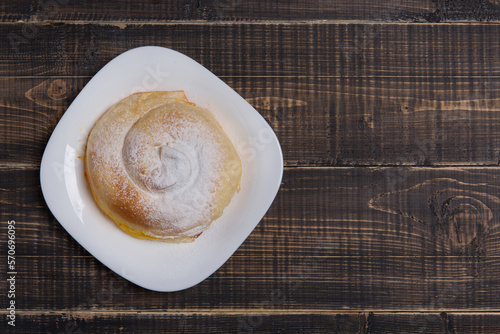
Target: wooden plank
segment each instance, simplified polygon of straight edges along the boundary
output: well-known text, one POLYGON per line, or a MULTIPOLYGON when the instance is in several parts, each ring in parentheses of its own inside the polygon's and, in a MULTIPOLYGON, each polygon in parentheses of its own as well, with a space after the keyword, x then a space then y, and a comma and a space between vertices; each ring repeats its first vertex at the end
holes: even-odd
POLYGON ((34 79, 12 78, 10 79, 0 79, 0 110, 1 114, 0 123, 0 129, 3 135, 0 141, 0 159, 2 163, 29 164, 39 164, 48 141, 58 121, 74 99, 88 81, 88 78, 84 79, 57 78, 53 79, 34 79))
POLYGON ((5 230, 7 220, 15 219, 17 223, 18 263, 17 301, 28 310, 87 310, 91 309, 142 310, 244 310, 258 308, 277 310, 326 310, 449 311, 459 310, 492 311, 499 309, 500 235, 499 168, 358 168, 287 168, 279 194, 265 217, 246 241, 224 266, 202 283, 188 290, 165 294, 145 290, 117 277, 87 253, 54 220, 45 207, 37 184, 38 170, 26 169, 2 173, 0 199, 5 211, 1 213, 1 229, 5 230))
POLYGON ((436 333, 443 334, 454 333, 447 325, 443 318, 449 315, 446 313, 439 314, 419 313, 378 313, 374 312, 367 315, 367 324, 365 333, 376 334, 391 334, 412 333, 419 334, 436 333))
POLYGON ((436 1, 437 10, 429 17, 429 21, 435 20, 436 22, 455 21, 498 21, 500 18, 500 3, 496 0, 486 1, 476 0, 472 1, 466 0, 460 0, 456 1, 436 1))
MULTIPOLYGON (((213 312, 205 313, 192 312, 182 313, 144 312, 138 313, 83 311, 58 313, 52 312, 20 312, 17 316, 15 333, 30 333, 37 332, 50 334, 63 333, 114 332, 117 328, 122 333, 208 333, 320 333, 362 334, 367 333, 380 334, 422 333, 431 334, 462 333, 473 334, 497 334, 500 326, 500 314, 496 313, 483 314, 465 313, 382 313, 378 312, 362 313, 337 313, 333 312, 313 313, 296 313, 275 314, 256 311, 249 313, 230 312, 226 314, 213 312)), ((12 330, 4 320, 0 325, 0 329, 6 334, 12 330)))
POLYGON ((19 21, 30 22, 57 21, 121 21, 125 22, 130 21, 158 21, 181 20, 190 20, 199 19, 198 13, 201 8, 197 8, 199 1, 192 0, 176 1, 148 1, 144 0, 134 1, 115 1, 104 3, 98 0, 86 1, 85 2, 70 0, 44 0, 40 1, 30 0, 22 0, 14 2, 2 2, 0 5, 0 21, 7 22, 15 22, 19 21))
POLYGON ((500 321, 499 317, 497 313, 490 313, 486 314, 480 314, 472 316, 468 314, 451 314, 445 318, 451 328, 453 328, 456 333, 465 333, 476 334, 489 333, 493 334, 498 333, 500 326, 500 321))
MULTIPOLYGON (((395 0, 380 2, 370 0, 350 1, 346 0, 338 1, 329 1, 317 0, 313 1, 295 0, 290 1, 278 0, 272 2, 252 0, 206 0, 196 1, 192 0, 163 2, 154 0, 150 1, 142 0, 136 1, 122 0, 104 4, 96 0, 83 2, 66 0, 45 0, 41 1, 26 0, 0 4, 0 21, 9 22, 23 21, 27 22, 48 21, 86 21, 97 22, 106 21, 129 22, 143 21, 152 22, 162 22, 174 20, 204 20, 208 21, 221 20, 251 20, 368 20, 393 21, 424 21, 435 18, 438 6, 430 0, 395 0)), ((468 15, 473 19, 479 4, 470 5, 464 13, 456 9, 457 14, 468 15)), ((493 20, 498 10, 491 6, 487 10, 493 20)))
MULTIPOLYGON (((63 333, 114 333, 118 331, 122 333, 193 333, 197 334, 204 333, 224 334, 229 333, 299 333, 364 333, 365 316, 361 314, 271 314, 260 313, 222 314, 209 314, 141 313, 130 313, 66 312, 62 314, 47 313, 35 314, 30 313, 25 315, 21 311, 16 323, 15 333, 44 333, 48 334, 63 333)), ((0 325, 0 329, 4 333, 10 333, 12 329, 3 321, 0 325)))
MULTIPOLYGON (((296 166, 442 165, 497 165, 500 158, 500 91, 500 77, 457 78, 452 81, 446 78, 362 78, 284 77, 228 77, 223 79, 260 112, 277 134, 284 153, 285 166, 296 166)), ((60 117, 90 78, 44 77, 22 77, 18 78, 0 78, 0 109, 3 114, 0 125, 3 135, 0 139, 0 155, 2 162, 18 164, 39 164, 46 144, 60 117)))
POLYGON ((426 22, 487 21, 500 21, 500 6, 498 1, 467 0, 449 1, 436 1, 414 0, 407 1, 397 0, 378 2, 371 0, 350 1, 346 0, 336 1, 293 1, 279 0, 271 2, 264 2, 236 0, 206 0, 201 2, 206 16, 201 19, 230 20, 309 20, 313 19, 338 20, 356 20, 426 22))
POLYGON ((367 333, 393 334, 408 333, 440 333, 444 334, 453 333, 482 334, 497 334, 500 327, 500 313, 481 314, 467 313, 451 313, 431 314, 425 313, 413 314, 375 313, 368 314, 367 321, 370 325, 370 329, 367 333))
POLYGON ((383 2, 370 0, 347 1, 349 0, 333 1, 276 0, 269 3, 255 0, 191 0, 163 2, 155 0, 150 1, 142 0, 138 1, 122 0, 103 4, 96 0, 89 1, 51 0, 36 1, 32 0, 21 0, 14 2, 4 2, 0 4, 0 21, 5 22, 83 21, 88 22, 156 22, 201 20, 208 21, 242 21, 287 20, 291 21, 308 20, 348 20, 425 22, 486 21, 500 21, 500 6, 497 1, 468 0, 450 1, 415 0, 392 0, 383 2))
MULTIPOLYGON (((76 310, 149 310, 182 312, 189 309, 199 312, 261 309, 271 311, 306 311, 310 310, 359 311, 369 310, 390 311, 445 311, 470 310, 478 312, 498 310, 499 285, 497 281, 499 264, 498 258, 481 258, 481 264, 491 267, 477 277, 473 277, 470 263, 473 259, 468 260, 435 256, 425 261, 415 258, 381 257, 374 256, 368 259, 348 257, 344 259, 337 257, 300 257, 296 260, 277 256, 273 258, 269 254, 268 258, 234 256, 216 273, 198 285, 185 291, 169 293, 159 293, 146 290, 116 276, 91 257, 17 257, 19 270, 16 279, 16 302, 22 310, 51 310, 55 311, 76 310)), ((6 288, 7 283, 3 281, 0 285, 6 288)))
MULTIPOLYGON (((500 256, 500 251, 494 249, 495 233, 486 235, 486 230, 496 231, 496 193, 499 181, 497 168, 359 168, 286 168, 280 194, 264 220, 273 236, 290 232, 298 235, 306 221, 312 230, 300 236, 305 240, 292 240, 296 245, 282 244, 272 246, 285 252, 301 252, 303 247, 309 250, 307 238, 321 237, 316 233, 323 232, 326 239, 352 236, 350 253, 345 255, 345 243, 328 245, 326 255, 368 256, 373 249, 364 249, 355 229, 342 230, 348 235, 339 236, 329 225, 346 228, 352 221, 370 230, 382 230, 384 225, 391 228, 371 247, 377 247, 378 255, 400 255, 409 256, 417 250, 425 255, 460 255, 455 248, 467 245, 481 235, 481 242, 493 242, 489 255, 500 256), (466 217, 456 216, 455 206, 464 210, 469 206, 474 207, 481 218, 477 226, 465 226, 454 230, 449 225, 452 220, 454 224, 467 223, 466 217), (400 235, 396 227, 404 221, 408 230, 416 229, 417 235, 400 235), (397 250, 384 248, 384 238, 391 238, 397 250), (402 237, 411 239, 397 244, 397 240, 402 237), (466 205, 468 197, 477 199, 466 205), (318 231, 324 225, 325 230, 318 231)), ((60 246, 59 254, 70 250, 49 240, 65 236, 48 232, 43 241, 29 240, 37 237, 37 231, 42 228, 59 229, 48 212, 40 191, 38 169, 31 169, 2 171, 1 200, 5 210, 2 214, 3 220, 16 219, 26 223, 26 239, 20 238, 19 242, 28 242, 31 246, 23 249, 20 254, 33 256, 41 254, 51 255, 43 247, 60 246)), ((270 238, 267 242, 273 243, 273 239, 263 227, 255 231, 259 237, 270 238)), ((251 247, 252 251, 262 251, 257 243, 251 247)))
POLYGON ((451 82, 458 77, 471 78, 500 76, 500 25, 486 24, 445 25, 437 24, 340 24, 302 22, 296 24, 286 23, 188 24, 130 24, 123 26, 88 24, 28 24, 8 23, 0 24, 0 76, 60 76, 92 76, 109 61, 120 53, 132 48, 147 45, 156 45, 172 48, 193 58, 219 76, 315 76, 368 78, 386 76, 394 77, 445 78, 451 82))

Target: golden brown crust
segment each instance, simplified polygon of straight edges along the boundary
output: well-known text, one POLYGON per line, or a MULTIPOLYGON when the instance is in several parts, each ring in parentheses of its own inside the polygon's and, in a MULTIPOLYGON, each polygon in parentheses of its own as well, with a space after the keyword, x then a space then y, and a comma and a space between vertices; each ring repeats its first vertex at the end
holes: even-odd
POLYGON ((188 102, 183 92, 160 92, 140 93, 129 96, 112 107, 96 122, 88 138, 85 161, 85 173, 93 195, 100 208, 129 234, 142 238, 176 241, 192 241, 220 216, 239 186, 241 175, 241 162, 233 145, 211 113, 188 102))

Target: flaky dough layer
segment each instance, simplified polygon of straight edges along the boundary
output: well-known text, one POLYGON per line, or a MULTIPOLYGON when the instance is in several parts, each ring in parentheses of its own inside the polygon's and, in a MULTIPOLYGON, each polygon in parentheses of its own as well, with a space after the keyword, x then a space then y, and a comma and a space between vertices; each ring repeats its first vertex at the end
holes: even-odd
POLYGON ((209 111, 189 103, 182 91, 140 93, 129 96, 112 107, 97 121, 90 133, 86 147, 85 168, 86 176, 94 197, 101 209, 125 231, 137 237, 175 241, 192 241, 220 216, 239 187, 241 175, 241 161, 232 143, 209 111))

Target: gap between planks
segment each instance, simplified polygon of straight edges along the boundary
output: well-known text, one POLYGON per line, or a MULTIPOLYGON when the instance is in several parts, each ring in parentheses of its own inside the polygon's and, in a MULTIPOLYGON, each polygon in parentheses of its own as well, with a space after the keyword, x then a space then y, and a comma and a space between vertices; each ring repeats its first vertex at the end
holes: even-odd
MULTIPOLYGON (((465 256, 459 255, 417 255, 413 256, 409 255, 408 256, 402 255, 382 255, 378 256, 370 256, 370 259, 382 258, 385 259, 410 259, 414 258, 423 259, 461 259, 465 256)), ((48 258, 69 258, 73 259, 77 258, 82 259, 91 259, 95 257, 91 255, 54 255, 19 255, 16 257, 25 259, 48 258)), ((366 256, 354 255, 312 255, 308 257, 312 257, 322 259, 366 259, 366 256)), ((242 258, 240 259, 249 258, 255 258, 255 255, 247 255, 233 254, 230 258, 242 258)), ((484 258, 491 259, 495 259, 500 258, 500 255, 489 255, 484 258)), ((281 258, 285 259, 289 257, 286 255, 273 255, 272 258, 281 258)), ((433 281, 446 281, 448 280, 442 279, 434 279, 433 281)))
MULTIPOLYGON (((284 170, 295 170, 302 169, 304 170, 313 169, 317 170, 322 169, 334 169, 338 170, 343 169, 364 168, 371 169, 387 169, 391 168, 420 169, 420 170, 427 169, 446 169, 464 171, 479 169, 499 169, 500 165, 496 164, 486 164, 482 165, 476 164, 463 164, 459 165, 455 164, 446 165, 448 164, 424 165, 410 165, 412 164, 404 165, 399 164, 373 165, 349 165, 327 166, 322 165, 302 166, 291 163, 287 166, 285 161, 284 170)), ((40 169, 40 164, 34 163, 23 163, 8 162, 4 163, 0 163, 0 171, 21 169, 19 170, 35 170, 40 169)))
POLYGON ((144 25, 321 25, 319 24, 328 25, 500 25, 499 21, 489 21, 485 22, 475 21, 461 21, 439 22, 418 22, 396 21, 357 20, 335 20, 321 19, 319 20, 226 20, 216 21, 194 20, 145 21, 102 21, 80 20, 61 20, 27 21, 21 20, 13 22, 0 22, 0 24, 8 24, 12 25, 21 24, 48 24, 91 25, 109 25, 118 27, 124 30, 127 26, 144 25))
MULTIPOLYGON (((101 309, 103 310, 74 310, 70 309, 52 310, 19 310, 20 315, 69 314, 73 315, 90 316, 98 314, 117 315, 123 314, 125 315, 129 314, 151 316, 158 315, 206 315, 210 316, 223 315, 246 315, 250 314, 263 315, 350 315, 363 313, 409 315, 421 314, 424 315, 438 315, 444 312, 450 314, 470 315, 481 316, 487 315, 500 316, 500 311, 493 310, 483 311, 469 311, 444 309, 432 310, 392 310, 364 309, 347 311, 343 309, 333 309, 329 310, 319 309, 306 309, 298 310, 276 309, 259 309, 193 309, 189 310, 183 309, 156 309, 155 311, 111 310, 101 309)), ((7 314, 7 311, 2 311, 0 314, 7 314)))
MULTIPOLYGON (((485 75, 487 76, 479 75, 368 75, 316 75, 311 75, 218 75, 219 78, 227 79, 236 78, 288 78, 292 79, 297 78, 308 78, 312 79, 329 78, 336 78, 340 79, 344 78, 353 79, 364 79, 395 78, 399 79, 403 78, 416 79, 420 78, 423 79, 446 78, 461 79, 499 79, 500 75, 485 75)), ((13 76, 8 75, 4 76, 0 74, 0 79, 87 79, 89 80, 94 76, 90 75, 83 75, 81 76, 77 75, 73 76, 63 75, 43 75, 35 76, 29 75, 23 76, 19 75, 13 76)))

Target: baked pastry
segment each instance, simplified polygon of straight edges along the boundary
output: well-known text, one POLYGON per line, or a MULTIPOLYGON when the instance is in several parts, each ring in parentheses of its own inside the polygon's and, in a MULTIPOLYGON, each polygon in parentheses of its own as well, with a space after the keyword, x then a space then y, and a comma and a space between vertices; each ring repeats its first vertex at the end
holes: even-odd
POLYGON ((183 91, 165 92, 158 91, 131 95, 111 107, 95 124, 88 137, 85 160, 85 173, 93 195, 101 209, 128 233, 140 238, 180 241, 192 241, 220 216, 239 187, 241 175, 241 161, 233 145, 212 114, 207 110, 196 106, 188 101, 183 91))

